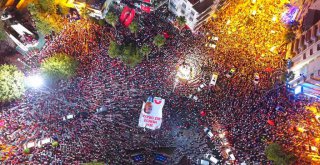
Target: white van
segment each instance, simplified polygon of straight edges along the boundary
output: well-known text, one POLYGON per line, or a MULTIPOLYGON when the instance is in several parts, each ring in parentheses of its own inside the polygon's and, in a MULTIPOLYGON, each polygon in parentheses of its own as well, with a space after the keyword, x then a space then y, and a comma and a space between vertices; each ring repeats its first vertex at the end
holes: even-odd
POLYGON ((206 126, 204 129, 205 134, 211 139, 212 139, 214 135, 213 134, 210 129, 209 130, 206 126))
POLYGON ((207 159, 214 164, 216 164, 220 161, 211 154, 206 154, 204 155, 205 159, 207 159))
POLYGON ((235 160, 235 156, 234 155, 231 151, 232 150, 228 148, 228 149, 225 150, 227 155, 228 155, 229 159, 233 161, 235 160))

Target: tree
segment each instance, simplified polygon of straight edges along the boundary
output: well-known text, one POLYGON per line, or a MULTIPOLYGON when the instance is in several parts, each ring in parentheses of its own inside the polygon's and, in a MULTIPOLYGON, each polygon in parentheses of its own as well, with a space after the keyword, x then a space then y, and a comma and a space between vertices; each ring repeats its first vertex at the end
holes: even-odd
POLYGON ((28 9, 34 21, 38 31, 41 33, 45 35, 47 35, 54 31, 58 33, 62 30, 64 26, 62 17, 56 13, 58 13, 58 11, 55 5, 44 6, 48 3, 52 1, 50 0, 45 0, 47 1, 36 3, 31 3, 28 5, 28 9))
POLYGON ((2 21, 0 21, 0 40, 5 40, 7 37, 6 31, 4 29, 4 22, 2 21))
POLYGON ((155 36, 154 39, 153 43, 159 48, 163 46, 164 45, 166 40, 163 35, 162 35, 159 34, 155 36))
POLYGON ((55 0, 42 0, 38 1, 39 6, 41 10, 40 12, 54 14, 57 12, 57 8, 55 4, 55 0))
POLYGON ((296 20, 292 21, 287 24, 287 28, 292 31, 294 31, 298 29, 300 25, 301 24, 297 21, 296 20))
POLYGON ((265 155, 267 156, 267 159, 272 161, 277 165, 287 165, 291 164, 294 160, 294 156, 285 152, 279 144, 275 143, 272 143, 268 145, 265 151, 265 155))
POLYGON ((107 22, 108 23, 110 24, 115 28, 118 21, 118 19, 117 15, 113 12, 109 11, 106 16, 105 19, 107 22))
POLYGON ((296 35, 293 31, 289 31, 285 34, 285 38, 286 42, 291 42, 295 40, 296 39, 296 35))
POLYGON ((59 146, 59 143, 57 141, 53 141, 52 143, 52 147, 54 147, 54 148, 59 146))
POLYGON ((149 55, 151 51, 150 47, 146 44, 145 44, 141 47, 140 51, 143 56, 146 56, 147 60, 149 60, 149 55))
POLYGON ((105 163, 101 162, 94 161, 89 163, 85 163, 82 165, 105 165, 105 163))
POLYGON ((25 148, 23 151, 24 154, 29 154, 30 152, 30 148, 25 148))
POLYGON ((179 28, 179 33, 180 33, 182 28, 185 27, 186 23, 186 20, 184 16, 179 16, 178 18, 177 16, 177 21, 179 28))
POLYGON ((135 51, 134 50, 126 63, 128 65, 133 68, 134 67, 138 64, 143 60, 143 56, 136 50, 135 51))
POLYGON ((135 37, 137 37, 137 33, 139 28, 138 25, 139 24, 135 21, 133 21, 129 26, 130 32, 135 34, 135 37))
POLYGON ((120 56, 121 52, 120 45, 119 45, 114 41, 110 41, 109 49, 108 50, 108 54, 110 58, 116 58, 120 56))
POLYGON ((131 44, 130 44, 123 46, 121 60, 129 66, 132 67, 134 67, 142 61, 143 57, 140 53, 138 49, 135 45, 131 44))
POLYGON ((67 55, 68 54, 60 53, 56 53, 58 54, 54 54, 53 56, 46 59, 41 63, 41 67, 40 67, 42 71, 46 76, 48 78, 53 80, 57 80, 66 79, 72 77, 76 72, 78 62, 72 57, 67 55))
POLYGON ((70 9, 63 4, 59 4, 58 7, 58 13, 61 15, 67 15, 68 14, 70 9))
POLYGON ((38 16, 39 19, 35 21, 36 26, 38 31, 43 34, 46 35, 50 34, 54 31, 56 32, 60 32, 62 30, 63 26, 56 22, 58 22, 62 20, 55 16, 53 16, 45 18, 42 16, 38 16))
POLYGON ((3 65, 1 66, 0 67, 0 101, 9 101, 20 98, 23 94, 25 90, 24 81, 24 75, 16 66, 10 65, 3 65))
POLYGON ((86 7, 82 7, 80 10, 81 15, 86 19, 89 19, 90 17, 91 11, 86 7))

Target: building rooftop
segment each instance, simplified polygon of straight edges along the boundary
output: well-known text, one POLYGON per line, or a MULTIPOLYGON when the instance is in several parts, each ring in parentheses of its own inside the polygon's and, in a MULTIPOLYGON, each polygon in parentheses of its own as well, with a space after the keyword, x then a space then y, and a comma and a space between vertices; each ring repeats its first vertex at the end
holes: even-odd
POLYGON ((104 4, 106 0, 76 0, 76 2, 85 3, 91 7, 91 8, 100 10, 103 6, 103 4, 104 4))
POLYGON ((203 1, 198 1, 198 3, 196 3, 193 7, 198 13, 202 13, 203 12, 209 8, 213 5, 213 1, 211 0, 201 0, 203 1))
POLYGON ((188 0, 193 6, 195 4, 200 1, 198 0, 188 0))

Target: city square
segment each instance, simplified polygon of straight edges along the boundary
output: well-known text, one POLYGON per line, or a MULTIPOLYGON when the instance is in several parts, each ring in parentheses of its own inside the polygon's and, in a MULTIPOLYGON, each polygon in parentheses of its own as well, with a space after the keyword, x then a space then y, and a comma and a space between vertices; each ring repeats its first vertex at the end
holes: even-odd
POLYGON ((277 164, 320 164, 320 132, 318 127, 320 122, 320 59, 320 1, 253 0, 228 1, 196 0, 142 1, 120 0, 72 0, 66 1, 52 0, 34 1, 2 2, 1 31, 1 44, 11 45, 12 52, 5 46, 0 46, 0 164, 47 164, 53 165, 102 164, 115 165, 144 164, 189 165, 230 164, 240 165, 277 164), (312 19, 308 17, 308 13, 312 15, 312 19))

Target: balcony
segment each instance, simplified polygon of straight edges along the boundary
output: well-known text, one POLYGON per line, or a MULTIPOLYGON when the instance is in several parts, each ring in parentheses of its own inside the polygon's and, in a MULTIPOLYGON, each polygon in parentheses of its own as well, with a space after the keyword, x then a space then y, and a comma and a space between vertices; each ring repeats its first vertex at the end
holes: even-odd
POLYGON ((312 44, 311 35, 311 29, 313 28, 310 29, 306 32, 305 37, 304 45, 309 46, 312 44))
POLYGON ((310 36, 312 41, 315 42, 317 41, 317 34, 318 26, 316 25, 312 27, 311 30, 311 36, 310 36))
POLYGON ((300 38, 299 47, 300 50, 303 51, 304 51, 307 45, 308 44, 304 44, 306 43, 305 40, 305 34, 302 34, 300 38))

